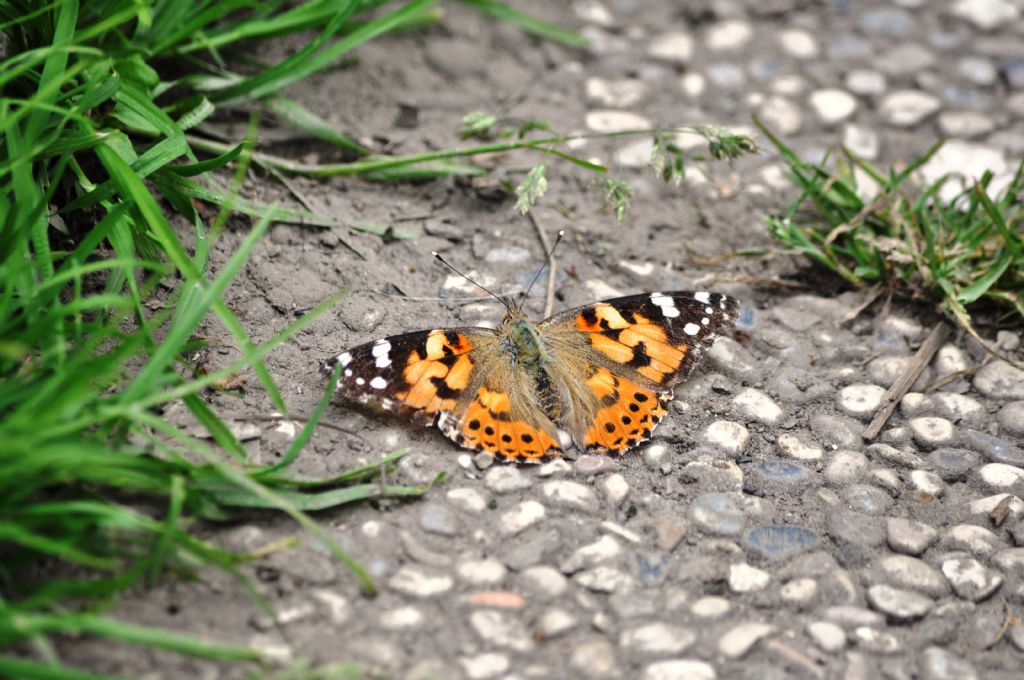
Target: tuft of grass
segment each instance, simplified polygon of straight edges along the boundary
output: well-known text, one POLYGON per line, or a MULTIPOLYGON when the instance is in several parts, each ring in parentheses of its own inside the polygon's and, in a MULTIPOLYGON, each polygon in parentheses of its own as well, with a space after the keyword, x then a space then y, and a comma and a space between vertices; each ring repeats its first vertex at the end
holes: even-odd
POLYGON ((947 175, 922 188, 914 184, 914 173, 942 147, 939 141, 905 168, 885 172, 841 148, 832 171, 823 163, 805 162, 758 121, 758 126, 783 157, 790 179, 801 192, 782 215, 768 217, 767 228, 777 240, 818 264, 832 270, 854 287, 884 290, 934 302, 952 321, 978 339, 971 312, 985 306, 998 308, 1003 322, 1019 326, 1024 320, 1024 209, 1019 198, 1024 194, 1024 161, 1008 185, 995 199, 990 195, 991 171, 953 197, 943 199, 943 189, 957 178, 947 175), (855 169, 879 186, 873 196, 863 197, 855 169))

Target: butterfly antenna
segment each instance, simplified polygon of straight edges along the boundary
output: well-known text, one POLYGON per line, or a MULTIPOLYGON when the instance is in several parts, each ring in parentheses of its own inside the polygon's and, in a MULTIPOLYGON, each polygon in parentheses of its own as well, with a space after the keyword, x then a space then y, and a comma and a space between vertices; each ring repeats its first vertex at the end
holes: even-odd
POLYGON ((497 295, 479 283, 457 269, 447 261, 436 251, 431 251, 433 256, 444 265, 460 276, 490 295, 505 307, 507 311, 511 312, 511 308, 507 302, 497 295))
POLYGON ((521 307, 525 302, 532 288, 538 280, 545 267, 550 266, 551 260, 556 249, 564 235, 564 230, 560 230, 557 235, 554 243, 546 255, 545 264, 540 267, 522 297, 521 307))

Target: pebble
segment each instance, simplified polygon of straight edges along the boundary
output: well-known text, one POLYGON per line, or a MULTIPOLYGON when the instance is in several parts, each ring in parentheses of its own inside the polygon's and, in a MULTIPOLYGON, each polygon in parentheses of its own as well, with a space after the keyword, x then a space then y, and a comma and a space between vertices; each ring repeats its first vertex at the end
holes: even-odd
POLYGON ((614 473, 602 479, 601 486, 610 504, 617 507, 624 501, 629 494, 630 487, 624 476, 618 473, 614 473))
POLYGON ((784 454, 793 458, 800 460, 812 461, 819 460, 823 457, 823 449, 817 446, 805 444, 801 439, 794 435, 789 434, 785 434, 778 437, 777 443, 780 451, 784 454))
MULTIPOLYGON (((998 186, 998 179, 1007 169, 1007 161, 1002 151, 993 147, 952 138, 919 169, 924 182, 931 183, 948 174, 952 176, 952 180, 943 185, 938 197, 944 201, 951 201, 962 192, 965 182, 970 183, 990 170, 998 178, 989 188, 998 186)), ((1004 392, 999 386, 1003 382, 997 377, 991 381, 986 380, 987 377, 995 377, 990 374, 982 379, 982 385, 995 388, 997 393, 1004 392)), ((983 394, 996 398, 993 394, 986 394, 980 387, 975 375, 975 387, 983 394)), ((1017 394, 1024 394, 1024 389, 1018 388, 1017 394)), ((979 373, 985 372, 985 367, 979 373)))
POLYGON ((623 132, 629 130, 650 129, 651 125, 649 120, 638 114, 614 110, 597 110, 587 113, 585 119, 586 126, 595 132, 610 133, 623 132))
POLYGON ((899 588, 916 590, 933 597, 941 597, 947 595, 949 590, 946 580, 940 572, 919 558, 903 555, 891 555, 883 558, 876 563, 875 568, 879 573, 883 582, 899 588))
POLYGON ((691 60, 694 48, 692 37, 687 33, 679 31, 673 31, 658 35, 651 39, 646 53, 654 58, 679 63, 685 63, 691 60))
POLYGON ((867 600, 873 608, 885 614, 894 623, 908 623, 922 618, 928 614, 935 605, 932 599, 908 590, 899 589, 886 585, 874 585, 867 589, 867 600))
POLYGON ((623 552, 620 543, 610 536, 604 535, 594 542, 578 549, 559 566, 563 573, 572 573, 610 561, 619 556, 623 552))
POLYGON ((537 630, 547 639, 555 638, 578 627, 578 622, 575 616, 565 610, 558 608, 553 608, 544 612, 539 619, 537 623, 537 630))
POLYGON ((404 565, 389 579, 389 586, 394 590, 412 597, 427 598, 448 592, 454 586, 454 581, 449 575, 426 571, 417 566, 409 565, 404 565))
POLYGON ((599 105, 614 108, 628 108, 640 102, 648 93, 649 87, 645 82, 631 78, 611 80, 592 76, 585 81, 585 92, 588 99, 599 105))
POLYGON ((491 652, 486 652, 469 657, 463 657, 459 659, 459 664, 466 676, 472 680, 487 680, 498 676, 506 672, 510 665, 508 657, 502 654, 491 652))
POLYGON ((705 596, 695 601, 689 611, 695 616, 699 618, 716 619, 723 617, 731 611, 732 607, 731 603, 727 599, 717 596, 705 596))
POLYGON ((902 482, 898 473, 890 468, 881 467, 870 470, 867 476, 867 481, 885 490, 895 499, 899 496, 902 489, 902 482))
POLYGON ((783 411, 773 399, 762 391, 752 388, 746 388, 736 395, 732 401, 739 412, 748 418, 769 425, 775 425, 782 419, 783 411))
POLYGON ((909 419, 908 424, 915 442, 924 447, 933 448, 948 445, 955 440, 955 429, 952 423, 947 419, 938 417, 918 417, 909 419))
POLYGON ((828 88, 815 91, 809 96, 809 101, 821 122, 827 125, 834 125, 847 119, 853 115, 857 108, 857 100, 849 93, 841 89, 828 88))
POLYGON ((953 482, 965 480, 970 472, 980 461, 980 457, 977 453, 965 449, 953 448, 940 448, 932 452, 928 457, 929 462, 933 465, 935 470, 942 479, 948 482, 953 482))
POLYGON ((940 132, 946 136, 968 139, 980 137, 986 135, 994 130, 996 126, 995 121, 989 116, 976 111, 946 111, 939 114, 937 121, 940 132))
POLYGON ((491 467, 485 475, 484 480, 488 489, 496 493, 504 494, 522 490, 532 487, 535 482, 525 475, 515 466, 503 465, 491 467))
POLYGON ((819 542, 820 538, 817 533, 804 527, 789 525, 769 525, 752 528, 746 532, 743 538, 743 542, 746 548, 759 555, 771 559, 783 559, 812 548, 819 542))
POLYGON ((994 556, 993 563, 1005 572, 1015 575, 1019 577, 1024 576, 1024 547, 1004 549, 994 556))
POLYGON ((899 127, 913 127, 940 110, 941 104, 937 98, 924 92, 915 90, 898 90, 890 93, 883 98, 879 110, 884 120, 891 125, 899 127))
POLYGON ((606 566, 598 566, 596 568, 578 573, 574 578, 578 584, 589 590, 602 593, 625 592, 633 588, 633 580, 626 574, 614 568, 606 566))
POLYGON ((845 629, 853 629, 861 627, 881 627, 884 623, 884 617, 878 613, 862 607, 847 605, 830 606, 823 612, 824 618, 830 622, 838 625, 845 629))
MULTIPOLYGON (((546 478, 558 475, 565 475, 572 471, 573 467, 565 459, 558 458, 541 465, 537 468, 537 476, 541 478, 546 478)), ((577 463, 578 465, 581 461, 588 460, 581 466, 577 467, 577 471, 583 472, 585 474, 593 474, 586 467, 593 456, 581 456, 577 463)), ((615 461, 611 461, 613 466, 615 461)))
POLYGON ((486 510, 487 506, 485 499, 476 489, 470 488, 456 488, 448 491, 446 495, 448 501, 460 509, 470 514, 475 515, 482 513, 486 510))
POLYGON ((759 641, 775 632, 775 626, 770 624, 755 622, 747 622, 738 625, 727 632, 719 639, 718 650, 724 656, 731 659, 743 658, 759 641))
POLYGON ((523 591, 528 594, 547 600, 551 600, 562 596, 568 588, 568 581, 564 575, 553 567, 546 565, 539 565, 525 569, 517 575, 515 581, 517 590, 523 591))
POLYGON ((596 495, 592 489, 579 483, 570 481, 551 481, 545 483, 541 489, 543 496, 554 505, 565 508, 588 511, 595 511, 599 505, 596 495))
POLYGON ((910 473, 911 488, 927 497, 939 497, 945 494, 946 489, 946 485, 938 475, 932 472, 923 470, 915 470, 910 473))
POLYGON ((334 624, 342 624, 349 620, 352 614, 352 607, 346 598, 339 594, 329 590, 321 589, 311 590, 311 594, 313 598, 320 601, 326 608, 330 621, 334 624))
POLYGON ((859 546, 872 547, 881 545, 885 540, 884 527, 880 518, 852 511, 846 508, 837 508, 828 516, 828 531, 840 544, 847 543, 859 546))
POLYGON ((387 611, 382 614, 380 618, 380 624, 385 628, 395 630, 414 628, 420 625, 424 619, 424 615, 421 610, 410 606, 406 606, 387 611))
POLYGON ((981 467, 978 471, 978 475, 982 482, 995 489, 1006 489, 1020 485, 1024 480, 1024 469, 1018 467, 1000 463, 990 463, 981 467))
POLYGON ((462 580, 477 585, 487 585, 491 586, 501 583, 507 574, 507 569, 502 563, 492 558, 481 560, 471 560, 460 562, 456 568, 457 573, 462 580))
POLYGON ((980 557, 988 557, 995 553, 1002 546, 1002 542, 994 533, 983 527, 970 524, 959 524, 945 531, 942 537, 942 545, 955 550, 962 549, 980 557))
POLYGON ((947 650, 937 647, 928 647, 921 656, 920 667, 920 680, 978 680, 978 676, 974 668, 965 660, 947 650))
POLYGON ((961 348, 955 345, 950 344, 946 344, 939 349, 933 362, 934 367, 938 376, 942 377, 956 373, 960 373, 969 369, 970 363, 968 359, 961 348))
POLYGON ((1016 401, 1007 404, 1002 407, 996 415, 996 419, 1002 429, 1008 433, 1019 436, 1024 436, 1024 401, 1016 401))
POLYGON ((847 89, 855 94, 866 96, 878 96, 884 94, 887 89, 887 82, 884 74, 877 71, 862 69, 853 69, 847 73, 844 83, 847 89))
POLYGON ((506 535, 512 535, 517 534, 540 521, 546 514, 545 507, 537 501, 529 500, 524 501, 502 514, 499 521, 502 533, 506 535))
POLYGON ((922 459, 912 452, 899 449, 887 444, 873 444, 867 448, 867 452, 873 457, 881 458, 885 462, 901 467, 909 468, 913 469, 923 467, 925 463, 922 459))
POLYGON ((870 419, 878 409, 882 402, 886 389, 880 386, 871 384, 854 384, 844 387, 837 396, 837 406, 848 415, 866 420, 870 419))
POLYGON ((615 651, 611 644, 603 638, 594 638, 578 643, 573 649, 569 658, 571 666, 580 671, 583 677, 601 677, 612 674, 615 669, 616 663, 615 651))
POLYGON ((933 52, 918 44, 910 43, 903 43, 890 48, 883 53, 878 60, 879 68, 890 76, 897 77, 914 75, 926 71, 934 65, 936 58, 933 52))
POLYGON ((655 662, 646 666, 640 680, 715 680, 716 676, 715 670, 709 663, 694 659, 674 659, 655 662))
POLYGON ((803 119, 801 111, 790 99, 782 96, 775 95, 766 98, 758 110, 758 116, 774 131, 781 135, 792 136, 800 130, 803 124, 803 119))
POLYGON ((534 648, 533 638, 528 630, 521 622, 505 612, 492 609, 483 609, 472 612, 469 617, 470 625, 481 639, 495 646, 512 649, 521 652, 526 652, 534 648))
POLYGON ((767 572, 744 563, 736 563, 729 566, 727 581, 731 591, 740 594, 761 591, 768 585, 772 576, 767 572))
POLYGON ((624 630, 619 637, 619 645, 634 653, 652 656, 667 656, 681 653, 693 645, 697 639, 697 635, 691 629, 676 625, 655 622, 624 630))
POLYGON ((987 568, 976 559, 968 557, 946 559, 941 566, 942 572, 958 596, 969 601, 978 602, 987 598, 1000 588, 1003 582, 1003 576, 987 568))
POLYGON ((844 486, 858 481, 863 476, 868 464, 868 458, 860 452, 847 450, 841 450, 834 453, 824 471, 824 478, 833 485, 844 486))
POLYGON ((704 436, 705 441, 710 445, 727 454, 734 456, 744 451, 750 440, 751 436, 746 427, 733 421, 720 420, 712 423, 706 429, 704 436))
POLYGON ((818 56, 820 50, 817 42, 813 35, 808 32, 801 29, 786 29, 779 32, 777 37, 780 45, 785 52, 794 57, 800 59, 811 59, 818 56))
POLYGON ((902 642, 892 634, 868 627, 860 627, 853 630, 852 636, 858 647, 865 651, 877 654, 894 654, 902 651, 902 642))
POLYGON ((975 389, 983 395, 992 399, 1005 400, 1019 400, 1024 399, 1024 372, 1008 363, 1000 360, 988 363, 975 374, 973 382, 975 389))
POLYGON ((855 484, 846 489, 843 495, 850 509, 869 515, 884 515, 892 505, 893 500, 889 494, 874 486, 863 484, 855 484))
POLYGON ((867 10, 859 18, 860 27, 868 34, 898 37, 905 35, 914 27, 916 22, 912 14, 903 9, 896 7, 883 7, 867 10))
POLYGON ((452 510, 442 505, 434 503, 427 503, 422 506, 420 517, 420 526, 427 532, 445 536, 453 536, 460 533, 461 527, 458 517, 452 510))
POLYGON ((700 495, 692 504, 690 510, 690 517, 696 526, 706 532, 723 535, 736 535, 742 531, 746 523, 746 516, 736 494, 712 492, 700 495))
POLYGON ((844 129, 842 144, 857 157, 868 160, 873 160, 877 158, 880 150, 880 142, 878 134, 873 129, 850 123, 844 129))
POLYGON ((707 31, 706 40, 707 47, 714 51, 735 50, 746 44, 753 35, 753 29, 749 23, 737 20, 721 21, 711 26, 707 31))
POLYGON ((819 589, 816 579, 804 577, 794 579, 784 584, 780 590, 780 597, 785 603, 798 609, 803 609, 808 607, 816 600, 819 589))
POLYGON ((1024 451, 1003 439, 975 430, 967 429, 962 434, 963 445, 982 454, 994 462, 1017 466, 1024 467, 1024 451))
POLYGON ((935 528, 917 521, 893 517, 886 520, 886 539, 889 546, 894 552, 912 556, 920 555, 937 542, 938 538, 938 532, 935 528))
POLYGON ((817 646, 825 652, 834 653, 840 651, 845 648, 847 641, 846 635, 842 628, 833 623, 825 621, 815 621, 809 623, 806 628, 808 635, 817 646))
POLYGON ((1007 0, 957 0, 951 7, 952 14, 966 20, 984 31, 992 31, 1016 20, 1020 13, 1017 7, 1007 0))

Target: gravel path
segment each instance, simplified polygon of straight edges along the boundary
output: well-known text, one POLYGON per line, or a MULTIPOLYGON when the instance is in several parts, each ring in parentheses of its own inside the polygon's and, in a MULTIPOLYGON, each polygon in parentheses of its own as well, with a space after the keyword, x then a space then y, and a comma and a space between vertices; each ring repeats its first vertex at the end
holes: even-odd
MULTIPOLYGON (((989 358, 959 335, 945 343, 914 388, 951 373, 965 373, 928 394, 912 390, 874 443, 861 437, 868 420, 936 320, 923 309, 897 306, 887 317, 872 311, 843 326, 839 321, 864 300, 860 294, 754 289, 740 280, 794 275, 801 262, 782 259, 729 262, 711 272, 687 264, 693 257, 766 242, 762 218, 792 198, 779 161, 767 154, 706 177, 693 168, 682 188, 661 186, 640 170, 650 157, 648 141, 583 149, 616 165, 638 190, 633 214, 624 227, 592 207, 594 188, 554 168, 549 199, 566 210, 541 214, 547 227, 571 232, 560 259, 576 276, 560 279, 559 308, 638 290, 709 286, 740 297, 742 341, 722 339, 678 396, 650 445, 621 459, 581 455, 536 467, 499 466, 457 450, 440 436, 339 406, 330 415, 336 429, 321 432, 302 464, 308 474, 324 474, 404 445, 414 451, 401 463, 400 482, 422 482, 447 469, 450 477, 421 502, 321 515, 383 587, 378 599, 363 599, 349 576, 313 543, 272 555, 246 568, 284 626, 278 631, 235 583, 214 573, 131 596, 122 606, 123 617, 255 644, 280 659, 358 660, 399 679, 635 677, 645 680, 724 678, 1018 678, 1024 656, 1024 372, 989 358)), ((663 2, 574 1, 572 11, 526 6, 583 31, 593 42, 588 52, 562 50, 453 6, 445 28, 366 47, 360 66, 313 83, 297 95, 344 126, 359 117, 409 150, 455 144, 451 131, 461 114, 479 108, 551 120, 563 129, 613 130, 647 124, 709 122, 748 127, 753 112, 808 158, 839 142, 880 165, 911 160, 941 135, 951 140, 921 172, 927 180, 951 171, 1010 173, 1024 152, 1024 4, 1020 0, 663 2)), ((536 239, 508 203, 486 204, 488 187, 445 182, 390 187, 340 180, 332 184, 298 183, 318 206, 357 220, 388 222, 412 215, 424 238, 386 245, 370 234, 350 237, 369 257, 359 262, 331 235, 278 226, 233 293, 256 333, 268 333, 342 284, 361 286, 332 316, 296 340, 272 365, 300 413, 318 398, 317 361, 351 345, 396 332, 500 318, 494 304, 446 305, 378 295, 398 288, 412 297, 468 295, 463 282, 433 267, 427 253, 436 248, 474 269, 484 284, 507 290, 528 279, 540 257, 536 239)), ((216 678, 224 669, 82 642, 69 652, 94 668, 176 678, 186 671, 216 678)), ((236 548, 260 548, 296 531, 281 519, 209 531, 212 539, 236 548)), ((254 449, 268 462, 286 446, 290 429, 267 427, 254 431, 254 449)), ((217 407, 242 419, 267 410, 260 394, 238 403, 219 395, 217 407)), ((1000 332, 1002 350, 1018 351, 1019 335, 1000 332)))

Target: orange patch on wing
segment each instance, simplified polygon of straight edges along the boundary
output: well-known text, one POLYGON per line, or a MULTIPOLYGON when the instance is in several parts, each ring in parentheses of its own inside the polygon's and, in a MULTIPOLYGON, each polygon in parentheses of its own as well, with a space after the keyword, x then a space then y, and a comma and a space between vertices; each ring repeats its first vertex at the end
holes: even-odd
POLYGON ((484 451, 509 460, 524 462, 538 462, 561 452, 558 442, 543 430, 524 421, 514 421, 507 418, 510 410, 508 394, 482 387, 467 409, 459 425, 458 434, 452 438, 464 447, 484 451))
POLYGON ((590 342, 595 349, 614 361, 621 363, 628 363, 634 358, 634 353, 631 348, 619 342, 599 333, 594 333, 589 336, 590 342))
POLYGON ((621 377, 614 376, 606 369, 601 368, 585 381, 603 406, 596 413, 593 424, 587 431, 583 442, 588 451, 621 453, 650 438, 651 432, 666 412, 664 405, 655 392, 621 377))
POLYGON ((664 383, 666 377, 678 370, 685 356, 687 345, 674 346, 668 343, 665 330, 655 324, 640 323, 619 329, 617 333, 593 332, 588 335, 589 341, 594 348, 614 361, 625 364, 629 364, 645 377, 656 383, 664 383))
POLYGON ((396 392, 403 406, 432 413, 454 409, 457 400, 442 396, 438 392, 445 387, 446 391, 466 389, 474 365, 467 354, 473 347, 467 338, 460 334, 453 334, 438 330, 429 334, 423 349, 425 356, 414 350, 407 358, 402 374, 403 379, 408 389, 396 392), (441 360, 460 355, 451 366, 441 360), (436 382, 443 379, 443 384, 436 382))

